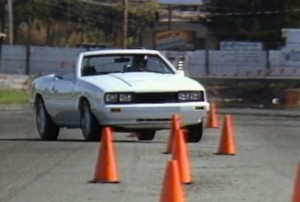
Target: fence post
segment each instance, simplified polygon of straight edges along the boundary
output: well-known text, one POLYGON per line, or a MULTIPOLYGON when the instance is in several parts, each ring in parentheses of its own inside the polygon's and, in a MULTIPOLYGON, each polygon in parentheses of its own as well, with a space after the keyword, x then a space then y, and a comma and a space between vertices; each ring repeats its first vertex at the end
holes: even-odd
POLYGON ((270 50, 266 49, 266 72, 265 76, 269 76, 270 68, 271 68, 270 65, 270 58, 269 51, 270 50))
POLYGON ((2 51, 3 41, 3 37, 0 36, 0 72, 1 74, 2 62, 2 51))
POLYGON ((26 47, 26 54, 25 69, 25 74, 28 75, 29 75, 30 71, 30 67, 31 53, 31 48, 30 44, 27 44, 26 47))
POLYGON ((29 75, 30 71, 30 67, 31 53, 31 39, 32 35, 31 37, 32 31, 32 21, 33 5, 33 1, 31 0, 29 0, 30 6, 30 11, 31 11, 29 16, 28 17, 28 28, 27 35, 28 39, 27 37, 26 52, 26 61, 25 74, 28 75, 29 75))
POLYGON ((209 76, 210 72, 209 65, 209 49, 208 51, 207 39, 206 41, 205 56, 205 75, 208 76, 209 76))

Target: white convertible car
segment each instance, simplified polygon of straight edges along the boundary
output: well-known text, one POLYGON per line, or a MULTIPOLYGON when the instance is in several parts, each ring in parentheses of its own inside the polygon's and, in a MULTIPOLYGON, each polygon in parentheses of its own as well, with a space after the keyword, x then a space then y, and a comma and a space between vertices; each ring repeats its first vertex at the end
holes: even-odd
POLYGON ((183 127, 187 130, 187 142, 199 142, 203 132, 203 120, 209 109, 205 89, 198 82, 179 73, 165 57, 157 51, 142 49, 118 49, 114 50, 100 50, 83 52, 78 57, 74 73, 45 75, 34 80, 32 87, 32 103, 35 110, 37 130, 43 140, 57 140, 60 128, 81 128, 85 140, 101 140, 101 127, 110 126, 114 131, 125 132, 136 132, 138 140, 153 140, 156 131, 170 128, 172 115, 177 114, 181 115, 183 127))

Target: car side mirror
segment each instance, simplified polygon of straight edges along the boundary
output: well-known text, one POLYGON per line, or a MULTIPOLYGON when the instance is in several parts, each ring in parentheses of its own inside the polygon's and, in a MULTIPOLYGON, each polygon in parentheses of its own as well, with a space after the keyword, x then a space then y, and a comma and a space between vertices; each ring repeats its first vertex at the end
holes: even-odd
POLYGON ((63 79, 62 75, 58 74, 56 74, 54 75, 55 79, 59 80, 63 79))

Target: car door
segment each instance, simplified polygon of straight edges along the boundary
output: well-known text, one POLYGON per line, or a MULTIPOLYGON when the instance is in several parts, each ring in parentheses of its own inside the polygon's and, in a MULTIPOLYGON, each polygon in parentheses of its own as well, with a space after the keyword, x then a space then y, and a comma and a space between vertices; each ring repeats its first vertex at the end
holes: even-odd
POLYGON ((61 125, 63 125, 71 127, 79 124, 79 113, 77 109, 76 102, 77 95, 74 91, 75 84, 76 80, 74 74, 66 74, 61 76, 57 76, 56 82, 54 84, 52 89, 53 97, 53 103, 55 110, 55 120, 61 125))
POLYGON ((56 79, 54 76, 50 76, 48 77, 44 77, 43 82, 43 83, 40 87, 41 90, 43 95, 43 100, 47 111, 50 115, 53 119, 54 118, 55 106, 55 101, 53 95, 53 90, 55 81, 56 83, 56 79))

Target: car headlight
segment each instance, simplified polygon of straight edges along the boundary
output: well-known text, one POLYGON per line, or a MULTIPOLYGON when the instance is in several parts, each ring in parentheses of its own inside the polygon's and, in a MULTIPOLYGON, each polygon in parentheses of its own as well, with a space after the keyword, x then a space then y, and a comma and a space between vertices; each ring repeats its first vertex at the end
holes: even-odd
POLYGON ((113 104, 122 103, 131 103, 133 98, 133 94, 131 93, 106 93, 105 96, 105 103, 111 103, 109 104, 115 103, 113 104))
POLYGON ((132 94, 128 93, 123 93, 119 94, 119 102, 125 103, 123 102, 129 103, 127 102, 132 102, 132 96, 133 98, 132 94))
POLYGON ((189 99, 189 93, 187 92, 179 92, 178 95, 178 100, 181 101, 188 101, 189 99))
POLYGON ((189 91, 185 92, 179 92, 178 95, 178 100, 181 101, 203 101, 203 92, 199 91, 189 91))
POLYGON ((202 100, 202 92, 190 92, 190 100, 194 100, 198 101, 202 100))
POLYGON ((117 103, 118 101, 118 94, 114 93, 109 93, 105 95, 105 102, 108 103, 117 103))

